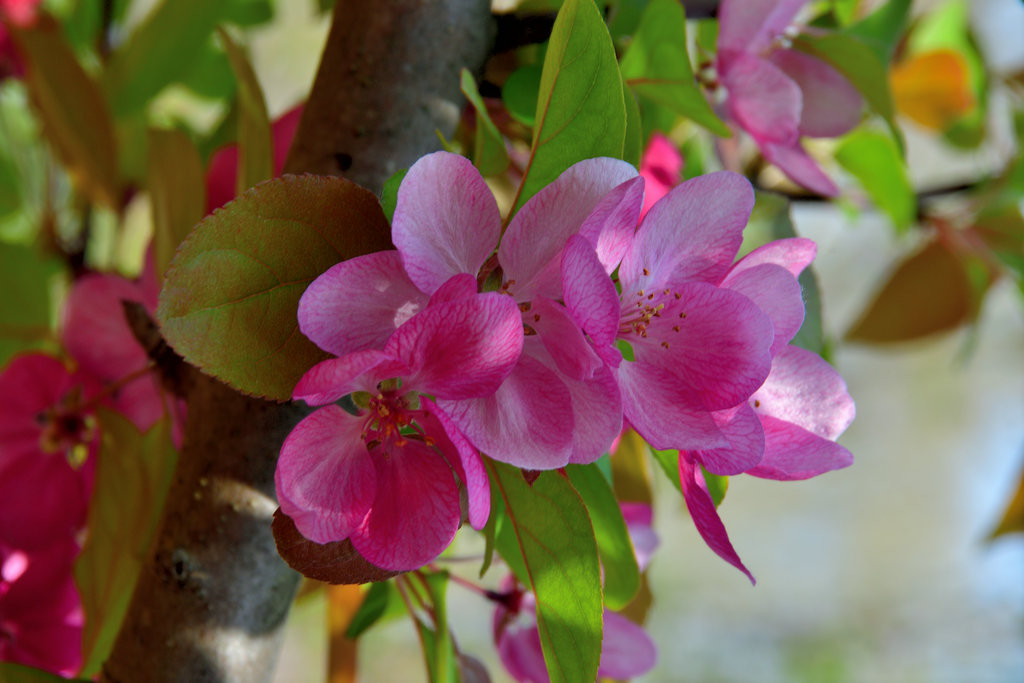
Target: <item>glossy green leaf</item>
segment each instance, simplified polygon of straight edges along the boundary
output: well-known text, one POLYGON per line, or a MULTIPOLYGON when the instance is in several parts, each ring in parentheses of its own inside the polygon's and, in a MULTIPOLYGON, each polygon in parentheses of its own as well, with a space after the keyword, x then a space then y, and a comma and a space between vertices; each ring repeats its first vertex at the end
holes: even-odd
POLYGON ((513 212, 570 166, 580 160, 603 156, 621 158, 626 133, 626 115, 620 75, 614 49, 601 13, 592 0, 566 0, 556 18, 546 55, 539 91, 532 145, 524 176, 515 200, 513 212))
POLYGON ((473 158, 474 164, 483 176, 499 175, 508 168, 509 160, 503 137, 491 119, 485 103, 479 93, 475 80, 468 69, 463 68, 460 77, 460 86, 463 94, 474 108, 476 115, 476 127, 473 158))
POLYGON ((372 583, 367 590, 362 603, 359 609, 352 619, 346 631, 346 637, 350 639, 357 639, 371 627, 378 623, 382 623, 390 620, 405 613, 406 609, 392 581, 372 583))
POLYGON ((596 680, 600 656, 602 635, 602 606, 597 545, 585 505, 566 477, 557 472, 545 471, 530 486, 518 468, 487 460, 488 471, 507 512, 507 532, 498 536, 499 550, 520 578, 536 595, 538 628, 550 680, 556 683, 596 680))
POLYGON ((884 62, 889 62, 899 42, 904 36, 911 0, 888 0, 866 17, 844 28, 843 33, 855 37, 874 50, 879 59, 884 62))
POLYGON ((62 270, 62 263, 55 259, 45 258, 34 249, 24 246, 0 243, 0 291, 10 305, 0 306, 0 367, 6 364, 7 360, 17 352, 39 347, 53 337, 50 329, 52 314, 52 281, 62 270))
POLYGON ((263 93, 255 73, 245 53, 222 28, 218 28, 217 33, 225 48, 237 81, 238 115, 238 169, 236 187, 236 194, 240 194, 250 187, 274 175, 273 142, 269 117, 263 93))
POLYGON ((296 316, 299 297, 311 281, 340 260, 390 247, 388 223, 374 194, 340 177, 287 176, 262 183, 203 220, 180 247, 169 269, 156 314, 167 342, 190 363, 248 394, 283 400, 289 399, 295 383, 312 365, 328 356, 299 333, 296 316))
POLYGON ((717 135, 725 137, 732 136, 729 128, 716 116, 695 80, 686 49, 686 22, 683 6, 674 0, 652 0, 646 8, 636 33, 621 62, 621 70, 627 84, 638 94, 698 123, 717 135))
POLYGON ((205 172, 198 151, 187 134, 177 130, 150 129, 148 136, 147 186, 150 196, 153 219, 155 259, 157 278, 162 277, 177 247, 185 238, 195 224, 202 219, 206 209, 206 193, 205 172))
POLYGON ((607 607, 614 610, 619 610, 630 602, 639 589, 640 576, 633 547, 621 509, 609 482, 595 465, 570 465, 566 469, 572 484, 582 498, 589 512, 604 572, 604 600, 607 607))
POLYGON ((917 206, 916 196, 899 152, 889 137, 873 130, 861 128, 844 137, 835 153, 836 160, 849 172, 857 178, 875 204, 887 214, 898 231, 905 232, 916 220, 917 206))
POLYGON ((502 100, 512 117, 523 125, 534 126, 537 107, 538 95, 542 74, 542 66, 533 64, 521 66, 511 73, 502 87, 502 100))
POLYGON ((163 504, 170 486, 177 458, 171 443, 167 421, 161 422, 142 435, 128 420, 113 412, 101 410, 99 417, 103 433, 102 453, 98 461, 93 495, 89 507, 87 541, 75 563, 74 573, 85 613, 82 674, 90 677, 97 673, 110 652, 124 616, 143 562, 154 540, 163 504))

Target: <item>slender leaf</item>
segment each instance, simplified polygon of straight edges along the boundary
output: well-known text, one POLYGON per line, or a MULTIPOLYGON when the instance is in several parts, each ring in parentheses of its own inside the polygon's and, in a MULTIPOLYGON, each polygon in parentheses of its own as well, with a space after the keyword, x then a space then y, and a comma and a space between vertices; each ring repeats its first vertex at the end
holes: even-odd
POLYGON ((650 504, 652 502, 651 477, 647 459, 651 448, 633 428, 623 432, 618 445, 611 458, 613 486, 616 498, 625 502, 637 502, 650 504))
POLYGON ((502 135, 491 119, 486 106, 478 91, 475 79, 467 69, 462 68, 460 86, 463 94, 472 105, 476 113, 476 128, 473 158, 474 164, 484 176, 500 175, 508 168, 509 160, 502 135))
POLYGON ((888 0, 866 17, 844 28, 843 33, 855 37, 871 48, 882 62, 890 61, 899 42, 903 37, 910 8, 911 0, 888 0))
POLYGON ((150 194, 154 229, 154 242, 157 277, 162 277, 173 256, 174 251, 204 214, 206 206, 206 189, 204 169, 198 151, 187 134, 176 130, 151 129, 148 134, 147 186, 150 194))
POLYGON ((36 668, 10 662, 0 662, 0 683, 88 683, 89 679, 68 679, 56 674, 36 668))
POLYGON ((877 206, 887 214, 899 232, 907 231, 916 218, 917 208, 916 197, 898 150, 889 137, 873 130, 861 128, 846 136, 835 153, 835 158, 843 167, 857 178, 877 206))
POLYGON ((238 84, 238 169, 236 187, 236 194, 240 194, 250 187, 274 175, 273 142, 269 117, 263 93, 254 71, 246 55, 224 29, 218 28, 217 33, 225 48, 238 84))
POLYGON ((528 64, 519 67, 509 75, 502 88, 502 100, 512 117, 519 122, 527 126, 534 126, 536 119, 538 96, 542 74, 542 66, 534 64, 528 64))
POLYGON ((405 613, 405 607, 392 582, 378 582, 372 584, 366 592, 359 609, 352 619, 346 631, 346 638, 356 639, 372 626, 405 613))
POLYGON ((626 112, 626 125, 625 140, 622 158, 635 167, 639 167, 643 152, 644 143, 642 118, 637 98, 633 92, 624 84, 623 90, 626 112))

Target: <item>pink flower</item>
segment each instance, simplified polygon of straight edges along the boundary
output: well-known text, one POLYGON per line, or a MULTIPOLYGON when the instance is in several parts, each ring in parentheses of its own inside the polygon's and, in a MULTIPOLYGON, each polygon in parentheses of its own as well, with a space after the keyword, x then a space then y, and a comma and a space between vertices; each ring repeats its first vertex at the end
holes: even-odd
POLYGON ((654 132, 651 137, 641 159, 639 172, 645 181, 645 192, 644 201, 641 217, 645 216, 648 210, 682 180, 681 173, 684 166, 684 161, 679 151, 674 144, 660 132, 654 132))
POLYGON ((634 550, 638 566, 641 572, 646 569, 655 551, 660 544, 660 540, 652 527, 653 510, 648 503, 628 502, 619 502, 620 506, 634 550))
MULTIPOLYGON (((314 542, 325 543, 349 538, 358 552, 375 566, 394 571, 412 570, 436 557, 452 540, 461 520, 459 482, 466 488, 470 524, 482 529, 489 514, 489 487, 480 454, 429 395, 454 403, 493 393, 512 370, 523 348, 520 316, 512 299, 496 293, 476 294, 473 281, 463 290, 457 277, 435 295, 435 302, 401 324, 385 342, 383 350, 365 349, 322 362, 306 373, 295 388, 294 396, 314 405, 328 404, 299 423, 283 444, 276 473, 276 487, 282 511, 293 519, 299 532, 314 542), (358 411, 353 415, 332 403, 350 393, 358 411)), ((336 323, 343 332, 347 321, 339 319, 336 323)), ((310 309, 317 310, 315 289, 310 309)), ((308 321, 300 309, 300 323, 308 321)))
POLYGON ((59 538, 70 538, 83 527, 93 483, 96 456, 99 446, 99 427, 92 409, 100 388, 97 382, 81 372, 71 372, 59 359, 40 353, 30 353, 15 357, 0 375, 0 542, 27 550, 35 550, 59 538))
POLYGON ((853 128, 860 120, 862 98, 855 88, 830 65, 803 52, 789 48, 793 20, 807 0, 723 0, 720 6, 717 66, 719 81, 726 91, 725 109, 729 117, 752 136, 767 160, 776 165, 794 181, 822 195, 831 196, 838 194, 838 189, 801 146, 800 137, 836 137, 853 128))
POLYGON ((29 26, 35 22, 39 0, 0 0, 0 82, 9 77, 20 78, 24 72, 24 66, 18 53, 13 40, 5 24, 24 28, 29 26))
POLYGON ((50 544, 45 549, 29 553, 0 545, 0 661, 16 662, 66 676, 74 675, 81 664, 81 639, 83 616, 79 597, 72 578, 72 563, 78 551, 77 544, 68 536, 50 544))

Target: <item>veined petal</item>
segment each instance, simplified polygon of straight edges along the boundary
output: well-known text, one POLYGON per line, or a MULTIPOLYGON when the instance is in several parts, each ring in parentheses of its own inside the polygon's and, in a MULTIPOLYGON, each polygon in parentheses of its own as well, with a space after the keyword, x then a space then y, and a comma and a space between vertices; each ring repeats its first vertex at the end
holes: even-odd
POLYGON ((765 456, 759 464, 745 473, 761 478, 786 481, 807 479, 834 470, 843 468, 852 464, 853 456, 848 450, 833 441, 825 439, 794 424, 765 415, 760 417, 766 437, 765 456))
POLYGON ((672 190, 647 213, 618 271, 624 292, 665 287, 665 283, 695 280, 718 284, 732 265, 742 241, 742 232, 749 218, 754 202, 754 194, 749 182, 742 175, 721 171, 690 179, 672 190))
POLYGON ((461 273, 475 275, 498 243, 501 225, 500 213, 491 191, 470 161, 462 156, 446 152, 437 152, 421 158, 410 168, 399 189, 392 225, 392 238, 399 251, 411 280, 423 292, 431 294, 452 276, 461 273))
POLYGON ((410 440, 404 447, 396 448, 388 455, 375 458, 378 484, 372 506, 363 523, 351 536, 352 545, 370 563, 385 570, 405 571, 417 568, 436 558, 451 543, 460 522, 459 493, 452 471, 440 454, 423 444, 410 440))
POLYGON ((468 518, 472 527, 479 530, 485 526, 490 513, 490 492, 489 479, 478 450, 474 447, 445 413, 430 398, 422 397, 423 408, 430 414, 427 418, 427 432, 437 440, 439 448, 445 455, 465 488, 467 495, 468 518))
POLYGON ((806 238, 785 238, 767 243, 749 253, 736 263, 730 271, 730 276, 737 274, 746 269, 767 263, 771 263, 782 267, 789 271, 794 277, 798 277, 802 272, 813 260, 816 254, 817 246, 814 241, 806 238))
POLYGON ((619 680, 630 679, 643 674, 653 668, 657 660, 657 649, 654 643, 643 628, 621 615, 606 609, 603 613, 603 637, 598 677, 619 680))
POLYGON ((641 177, 634 177, 622 183, 603 197, 581 226, 579 233, 593 245, 599 260, 607 274, 611 274, 618 266, 630 243, 639 223, 640 215, 644 202, 645 179, 641 177))
POLYGON ((598 369, 604 367, 604 363, 591 347, 577 324, 564 306, 544 297, 538 297, 532 303, 532 308, 524 317, 529 325, 534 329, 560 372, 573 380, 586 380, 593 376, 598 369))
POLYGON ((385 353, 407 365, 410 374, 406 375, 408 390, 420 390, 440 398, 461 399, 480 397, 493 393, 512 370, 522 350, 523 334, 521 314, 511 297, 496 293, 487 293, 437 304, 422 311, 399 328, 388 341, 385 353))
POLYGON ((774 40, 791 24, 801 8, 806 4, 808 0, 722 0, 718 12, 719 25, 718 46, 719 50, 727 50, 743 51, 758 54, 770 48, 774 40))
MULTIPOLYGON (((554 181, 528 200, 511 221, 498 250, 498 259, 502 266, 506 281, 514 280, 515 284, 510 287, 517 301, 528 301, 538 294, 557 299, 561 298, 560 275, 561 252, 570 236, 579 232, 585 221, 606 195, 626 181, 637 176, 637 170, 624 161, 607 158, 594 158, 578 162, 565 171, 554 181)), ((592 228, 597 233, 608 231, 607 243, 611 245, 615 243, 612 227, 596 230, 596 222, 592 228)))
POLYGON ((798 140, 803 98, 800 88, 786 73, 769 61, 746 53, 740 53, 733 58, 727 70, 723 70, 721 81, 727 92, 726 107, 731 117, 759 143, 795 144, 798 140))
POLYGON ((790 179, 806 188, 823 196, 830 197, 837 196, 839 192, 838 188, 807 153, 798 140, 788 144, 776 144, 768 142, 759 143, 765 158, 785 173, 790 179))
POLYGON ((765 450, 765 435, 757 415, 748 404, 743 403, 733 408, 713 413, 713 418, 729 442, 727 447, 695 451, 695 458, 709 471, 717 475, 729 476, 742 473, 757 465, 762 460, 765 450))
POLYGON ((321 349, 338 356, 367 349, 382 349, 390 336, 398 327, 426 305, 428 297, 416 287, 405 272, 400 255, 396 250, 369 254, 338 263, 314 280, 300 298, 298 309, 299 329, 321 349))
POLYGON ((797 84, 802 93, 802 105, 799 128, 801 134, 812 137, 837 137, 852 129, 860 122, 864 99, 848 80, 829 64, 817 58, 797 50, 783 49, 772 52, 769 59, 797 84))
POLYGON ((620 318, 619 296, 614 284, 607 275, 591 244, 584 238, 578 235, 570 238, 563 253, 562 262, 563 295, 566 306, 574 319, 591 338, 597 347, 612 344, 616 336, 620 318))
POLYGON ((373 377, 367 377, 367 373, 384 365, 394 365, 393 359, 383 352, 370 349, 349 354, 343 357, 325 360, 314 366, 302 376, 293 391, 293 399, 305 401, 308 405, 322 405, 331 403, 354 391, 372 391, 379 375, 383 374, 385 378, 403 373, 374 373, 373 377))
POLYGON ((707 489, 706 483, 700 470, 687 454, 680 452, 679 465, 681 485, 684 500, 696 528, 707 545, 721 558, 744 573, 750 580, 752 584, 756 584, 756 580, 742 562, 729 540, 727 532, 717 512, 712 498, 707 489))
POLYGON ((461 273, 452 277, 433 293, 429 301, 429 305, 434 305, 448 301, 452 301, 463 298, 471 297, 477 293, 477 281, 475 277, 467 273, 461 273))
POLYGON ((511 623, 496 635, 496 647, 500 660, 513 679, 519 683, 547 683, 549 679, 545 663, 538 629, 535 623, 528 626, 511 623))
POLYGON ((855 405, 841 376, 826 362, 812 352, 793 346, 786 346, 773 359, 771 372, 764 384, 752 395, 753 406, 759 415, 772 417, 801 427, 825 439, 834 440, 849 426, 855 415, 855 405))
POLYGON ((359 527, 373 502, 378 486, 378 477, 373 461, 362 438, 363 419, 348 414, 338 406, 330 405, 319 409, 299 422, 286 439, 282 447, 275 474, 277 495, 282 511, 294 520, 297 529, 307 538, 319 544, 346 539, 359 527))
POLYGON ((723 287, 744 295, 754 302, 771 320, 774 332, 774 338, 771 348, 772 355, 781 350, 798 332, 804 320, 805 312, 802 290, 796 278, 784 268, 773 264, 766 263, 730 273, 722 283, 723 287))

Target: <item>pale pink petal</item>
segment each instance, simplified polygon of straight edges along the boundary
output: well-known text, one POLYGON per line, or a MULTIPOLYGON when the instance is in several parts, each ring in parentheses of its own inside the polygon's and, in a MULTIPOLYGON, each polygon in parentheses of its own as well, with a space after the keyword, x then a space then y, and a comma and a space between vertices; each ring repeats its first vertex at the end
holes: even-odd
POLYGON ((774 334, 771 350, 773 355, 783 348, 796 334, 803 323, 805 312, 802 289, 796 278, 784 268, 773 264, 766 263, 730 273, 722 283, 722 287, 735 291, 748 297, 770 318, 773 326, 774 334))
POLYGON ((767 416, 760 417, 766 436, 765 456, 759 464, 745 473, 762 478, 785 481, 806 479, 831 471, 849 466, 853 461, 853 456, 848 450, 832 441, 823 438, 791 423, 767 416))
POLYGON ((551 371, 536 359, 523 354, 512 372, 495 393, 486 397, 460 401, 439 400, 438 404, 475 446, 492 458, 521 468, 539 470, 553 469, 567 465, 572 452, 572 437, 574 430, 571 396, 564 383, 551 381, 551 371))
POLYGON ((442 303, 426 308, 399 328, 388 341, 385 352, 408 366, 406 390, 421 390, 441 398, 452 399, 476 398, 493 393, 512 370, 522 350, 523 332, 521 313, 510 296, 496 293, 488 293, 442 303))
POLYGON ((421 158, 410 168, 399 189, 392 225, 392 238, 402 257, 410 278, 424 293, 431 294, 452 276, 461 273, 475 275, 497 246, 501 227, 501 217, 493 195, 481 176, 469 160, 462 156, 446 152, 437 152, 421 158))
POLYGON ((598 346, 613 344, 617 333, 620 317, 619 296, 614 284, 607 275, 590 243, 582 236, 572 236, 567 244, 562 259, 563 294, 565 303, 573 318, 598 346))
POLYGON ((307 288, 300 299, 298 309, 299 329, 321 349, 338 356, 367 349, 382 349, 390 336, 398 327, 426 305, 429 298, 415 286, 405 273, 400 254, 396 250, 369 254, 338 263, 315 279, 307 288))
POLYGON ((721 74, 721 81, 727 92, 726 107, 730 116, 760 144, 767 142, 782 144, 795 144, 798 140, 803 97, 798 85, 787 74, 770 62, 749 54, 736 55, 728 70, 721 74))
POLYGON ((787 346, 774 357, 770 376, 752 396, 753 408, 762 416, 770 416, 799 426, 825 439, 834 440, 849 426, 855 415, 855 405, 841 376, 826 362, 812 352, 793 346, 787 346))
MULTIPOLYGON (((560 275, 561 253, 569 237, 579 232, 585 221, 606 195, 626 181, 637 176, 637 170, 625 162, 608 158, 595 158, 577 162, 530 199, 513 218, 501 242, 498 253, 506 281, 515 280, 510 289, 518 301, 528 301, 538 294, 556 299, 561 298, 560 275)), ((610 230, 608 240, 615 244, 613 225, 603 229, 604 221, 595 221, 591 228, 595 232, 610 230)), ((626 200, 624 195, 616 205, 626 200)))
POLYGON ((598 369, 604 367, 604 363, 594 351, 577 324, 564 306, 544 297, 537 297, 532 303, 532 307, 524 316, 524 320, 537 334, 561 373, 574 380, 585 380, 591 378, 598 369))
POLYGON ((804 238, 786 238, 767 243, 749 253, 733 266, 730 272, 730 276, 749 268, 767 263, 775 264, 784 268, 796 277, 812 262, 816 254, 817 246, 812 240, 804 238))
POLYGON ((618 266, 629 246, 638 225, 644 200, 645 180, 641 177, 634 177, 622 183, 604 196, 580 227, 579 234, 584 237, 593 245, 599 260, 607 274, 611 274, 618 266))
POLYGON ((320 409, 305 418, 292 430, 282 446, 275 474, 277 496, 282 511, 294 520, 296 527, 303 536, 317 543, 325 543, 347 539, 362 522, 374 500, 378 487, 389 485, 380 481, 362 437, 364 418, 352 416, 335 404, 320 409))
POLYGON ((665 135, 656 131, 652 135, 641 160, 639 172, 645 181, 645 191, 643 207, 641 216, 645 215, 652 205, 662 198, 672 188, 679 184, 682 180, 681 174, 684 166, 684 161, 678 149, 665 135))
POLYGON ((478 287, 476 277, 467 273, 456 274, 433 293, 429 301, 428 305, 432 306, 443 302, 455 300, 472 296, 476 294, 478 287))
POLYGON ((154 424, 165 416, 168 412, 165 401, 174 401, 173 397, 164 397, 159 379, 154 373, 150 373, 121 386, 112 393, 110 399, 116 411, 126 417, 142 432, 148 431, 154 424))
POLYGON ((660 544, 660 540, 652 525, 653 515, 651 505, 647 503, 629 502, 619 502, 634 550, 638 566, 641 572, 646 569, 654 553, 660 544))
POLYGON ((468 518, 472 527, 479 530, 486 524, 490 510, 490 492, 489 479, 479 451, 472 445, 444 412, 429 398, 421 397, 423 409, 429 413, 425 419, 428 433, 436 438, 438 446, 456 472, 466 491, 467 497, 468 518), (428 426, 432 421, 436 421, 437 427, 428 426))
POLYGON ((549 679, 544 658, 538 629, 536 625, 524 626, 510 624, 498 635, 496 645, 499 657, 503 665, 514 680, 518 683, 547 683, 549 679))
POLYGON ((391 357, 380 351, 369 349, 349 354, 341 358, 328 359, 315 365, 302 376, 293 391, 293 399, 305 401, 308 405, 322 405, 333 402, 354 391, 372 391, 378 379, 386 379, 390 376, 378 377, 383 373, 375 372, 371 378, 366 374, 379 367, 394 365, 391 357))
POLYGON ((694 178, 674 188, 648 212, 622 262, 619 272, 624 294, 642 289, 657 289, 669 282, 696 280, 717 284, 732 265, 742 241, 742 233, 754 205, 754 195, 750 183, 742 175, 721 171, 694 178))
POLYGON ((840 192, 833 182, 806 152, 798 140, 788 145, 765 142, 759 144, 765 159, 776 166, 792 180, 802 186, 823 196, 830 197, 837 196, 840 192))
POLYGON ((719 50, 730 50, 760 53, 770 48, 773 42, 779 36, 790 26, 800 9, 806 4, 808 0, 722 0, 718 12, 719 25, 718 46, 719 50))
POLYGON ((681 487, 686 505, 696 528, 707 545, 721 558, 744 573, 750 580, 752 584, 756 584, 754 577, 744 565, 730 542, 725 528, 718 514, 700 469, 685 453, 681 453, 679 460, 681 487))
POLYGON ((598 677, 620 680, 629 679, 644 674, 655 666, 657 659, 657 649, 654 643, 643 628, 621 615, 606 609, 603 613, 603 637, 598 677))
POLYGON ((381 454, 374 459, 378 484, 372 506, 363 523, 351 536, 352 545, 370 563, 386 570, 403 571, 415 569, 436 558, 450 543, 457 531, 460 519, 459 493, 452 471, 441 455, 423 444, 410 440, 404 447, 396 448, 388 455, 381 454))
POLYGON ((860 94, 844 76, 826 62, 798 50, 785 49, 774 51, 768 58, 797 84, 803 96, 799 128, 802 135, 813 137, 835 137, 845 134, 860 122, 863 105, 863 100, 860 94))
POLYGON ((743 403, 734 408, 713 413, 714 420, 730 443, 725 447, 695 451, 695 457, 708 471, 718 475, 729 476, 742 473, 757 465, 762 459, 765 449, 765 435, 757 415, 748 404, 743 403))

